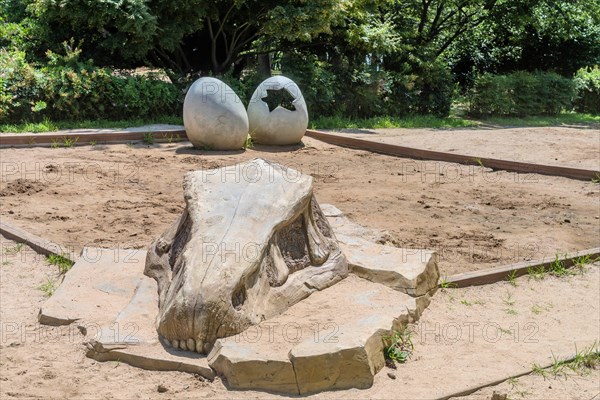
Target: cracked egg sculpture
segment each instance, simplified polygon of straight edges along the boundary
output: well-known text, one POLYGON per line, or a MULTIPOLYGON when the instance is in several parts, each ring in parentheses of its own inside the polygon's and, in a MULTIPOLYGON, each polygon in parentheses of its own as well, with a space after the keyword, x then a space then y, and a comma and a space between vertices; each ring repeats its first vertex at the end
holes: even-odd
POLYGON ((253 94, 247 110, 251 138, 257 143, 269 145, 292 145, 300 142, 308 125, 308 114, 305 101, 298 85, 288 78, 280 75, 268 78, 259 85, 253 94))
POLYGON ((156 329, 167 345, 177 348, 207 354, 217 339, 233 335, 284 311, 316 291, 324 289, 348 276, 347 262, 339 247, 332 230, 313 195, 312 177, 261 159, 256 159, 249 162, 219 169, 188 172, 184 179, 184 193, 186 209, 177 221, 151 245, 146 260, 145 274, 157 280, 159 296, 159 309, 156 329))
POLYGON ((235 150, 242 149, 247 138, 249 126, 248 117, 242 102, 236 93, 226 83, 211 77, 203 77, 194 82, 188 90, 184 101, 183 112, 183 120, 187 136, 194 147, 198 148, 220 150, 235 150))

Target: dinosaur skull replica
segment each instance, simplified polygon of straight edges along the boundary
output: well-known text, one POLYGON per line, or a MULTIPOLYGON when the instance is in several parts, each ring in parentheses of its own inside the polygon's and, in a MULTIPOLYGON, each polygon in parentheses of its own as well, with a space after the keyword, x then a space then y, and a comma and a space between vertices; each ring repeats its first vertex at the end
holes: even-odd
POLYGON ((146 261, 145 274, 157 280, 159 295, 159 312, 157 318, 157 329, 165 344, 185 350, 208 354, 217 338, 234 335, 253 325, 282 312, 314 292, 331 286, 348 275, 347 261, 341 252, 331 229, 313 195, 312 177, 286 167, 260 159, 248 162, 218 169, 189 172, 184 176, 184 193, 186 209, 178 220, 151 245, 146 261))

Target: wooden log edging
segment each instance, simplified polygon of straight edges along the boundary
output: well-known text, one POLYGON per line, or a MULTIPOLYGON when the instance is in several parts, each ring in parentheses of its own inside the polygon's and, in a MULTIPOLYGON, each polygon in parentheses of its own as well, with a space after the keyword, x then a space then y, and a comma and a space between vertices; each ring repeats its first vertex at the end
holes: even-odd
POLYGON ((364 150, 383 154, 416 159, 439 161, 470 165, 479 165, 496 170, 504 170, 524 174, 528 173, 563 177, 581 180, 591 180, 600 176, 600 171, 588 170, 576 168, 538 164, 472 156, 436 151, 419 149, 362 139, 343 136, 312 130, 307 130, 306 135, 330 144, 364 150))
POLYGON ((72 145, 79 145, 88 144, 94 142, 98 144, 113 143, 124 143, 134 141, 143 141, 148 135, 152 135, 154 142, 167 142, 188 140, 184 129, 178 129, 144 130, 94 130, 78 132, 61 132, 30 134, 4 134, 0 135, 0 147, 44 147, 54 145, 61 147, 66 140, 75 141, 72 145))
POLYGON ((591 261, 600 258, 600 248, 593 248, 557 257, 548 257, 541 259, 523 262, 482 270, 457 274, 451 276, 445 279, 444 285, 454 288, 458 288, 470 286, 490 284, 505 280, 507 279, 509 275, 516 277, 522 276, 528 273, 530 269, 538 269, 543 268, 546 272, 554 262, 560 261, 566 267, 572 267, 575 260, 588 256, 591 261))
POLYGON ((28 232, 8 222, 3 218, 4 221, 0 221, 0 233, 6 238, 10 240, 25 244, 37 253, 44 255, 49 255, 54 254, 68 259, 73 262, 75 262, 77 257, 75 255, 73 249, 69 249, 65 247, 28 232))

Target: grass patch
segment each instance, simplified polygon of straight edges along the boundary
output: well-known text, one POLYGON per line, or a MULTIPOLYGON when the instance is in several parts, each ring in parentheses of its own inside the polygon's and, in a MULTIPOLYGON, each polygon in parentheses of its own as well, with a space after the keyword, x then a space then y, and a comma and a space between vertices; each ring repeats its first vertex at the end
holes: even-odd
POLYGON ((47 256, 46 255, 46 259, 49 264, 54 265, 58 267, 60 273, 63 274, 69 271, 73 265, 74 263, 69 259, 63 255, 51 254, 47 256))
POLYGON ((317 118, 311 121, 309 125, 310 129, 371 129, 394 128, 448 128, 471 127, 479 125, 478 121, 469 120, 457 117, 451 117, 443 118, 427 115, 415 115, 411 116, 401 117, 384 116, 365 119, 354 119, 340 116, 324 117, 317 118))
POLYGON ((146 125, 151 124, 164 124, 183 125, 182 117, 176 116, 159 116, 152 119, 146 119, 138 118, 114 121, 110 120, 93 120, 71 121, 51 121, 46 119, 42 122, 33 123, 27 122, 16 124, 0 124, 0 133, 32 133, 49 132, 67 129, 95 129, 106 128, 121 129, 146 125))
POLYGON ((578 375, 586 375, 590 373, 592 369, 597 369, 600 365, 600 348, 597 341, 580 351, 575 347, 576 353, 574 357, 570 359, 559 359, 552 353, 552 364, 547 370, 536 364, 532 364, 532 373, 546 378, 548 371, 552 374, 554 378, 563 377, 566 379, 569 375, 569 373, 574 373, 578 375))
POLYGON ((551 126, 567 125, 576 124, 600 124, 600 115, 587 114, 581 113, 562 113, 556 116, 532 116, 523 118, 511 117, 492 117, 480 120, 480 122, 489 125, 506 126, 546 127, 551 126))
POLYGON ((429 115, 416 115, 401 117, 385 116, 363 119, 349 118, 341 116, 321 117, 313 119, 308 126, 312 129, 362 129, 403 128, 453 128, 476 127, 482 125, 491 125, 501 127, 517 126, 530 127, 542 127, 578 124, 593 125, 600 124, 600 115, 569 112, 560 114, 556 116, 534 116, 522 118, 512 117, 492 117, 481 119, 464 118, 457 115, 441 118, 429 115))

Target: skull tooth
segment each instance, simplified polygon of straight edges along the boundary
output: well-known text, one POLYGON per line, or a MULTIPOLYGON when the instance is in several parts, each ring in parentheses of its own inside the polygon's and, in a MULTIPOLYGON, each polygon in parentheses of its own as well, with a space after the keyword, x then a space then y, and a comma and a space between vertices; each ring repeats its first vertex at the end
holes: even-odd
POLYGON ((187 349, 190 351, 195 351, 196 347, 196 345, 194 339, 190 339, 192 338, 188 339, 187 340, 187 349))
POLYGON ((163 340, 165 344, 167 347, 171 347, 172 345, 172 344, 168 339, 164 338, 163 339, 163 340))
POLYGON ((187 341, 185 339, 181 339, 183 340, 180 340, 179 345, 180 349, 186 351, 187 349, 187 341))
MULTIPOLYGON (((289 274, 289 269, 278 246, 271 242, 270 249, 270 255, 271 255, 274 267, 274 282, 275 286, 279 286, 286 282, 289 274)), ((276 243, 276 237, 274 241, 276 243)))
POLYGON ((327 261, 329 254, 329 246, 326 239, 315 225, 314 219, 312 215, 312 210, 310 205, 303 215, 304 219, 304 224, 306 228, 307 238, 307 244, 310 260, 316 265, 320 265, 327 261))
POLYGON ((201 353, 203 352, 203 348, 204 344, 202 340, 198 339, 197 341, 196 339, 196 344, 195 351, 199 353, 201 353))
POLYGON ((171 343, 173 348, 179 348, 179 341, 177 340, 172 340, 171 343))

